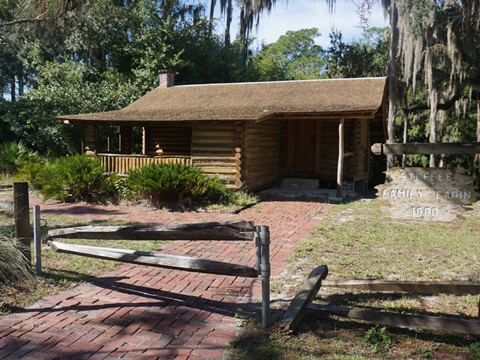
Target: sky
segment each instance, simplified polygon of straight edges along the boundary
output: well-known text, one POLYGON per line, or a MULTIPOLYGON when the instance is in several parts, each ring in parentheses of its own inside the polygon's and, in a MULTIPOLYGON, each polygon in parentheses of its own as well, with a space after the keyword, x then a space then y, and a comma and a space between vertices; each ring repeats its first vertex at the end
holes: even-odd
MULTIPOLYGON (((362 32, 356 12, 356 7, 352 0, 337 0, 335 14, 330 13, 325 0, 284 0, 277 3, 270 13, 266 13, 262 14, 258 31, 253 31, 252 36, 258 38, 254 44, 259 45, 263 41, 268 44, 277 41, 280 36, 285 34, 289 30, 293 31, 313 27, 318 28, 321 35, 315 42, 326 49, 330 44, 329 34, 333 27, 342 32, 344 41, 348 42, 355 39, 359 39, 362 32)), ((384 27, 388 25, 388 21, 384 18, 382 6, 378 3, 373 6, 370 26, 384 27)), ((235 19, 238 22, 238 15, 234 15, 235 19)), ((357 3, 361 0, 355 0, 357 3)))

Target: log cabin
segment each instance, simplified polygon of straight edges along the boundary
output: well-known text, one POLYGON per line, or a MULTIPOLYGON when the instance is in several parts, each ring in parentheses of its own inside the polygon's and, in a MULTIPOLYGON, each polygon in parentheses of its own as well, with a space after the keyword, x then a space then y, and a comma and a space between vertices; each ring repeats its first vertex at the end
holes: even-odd
POLYGON ((124 108, 116 111, 58 116, 62 122, 82 126, 82 153, 100 157, 107 172, 126 174, 131 170, 152 163, 179 163, 198 166, 207 174, 216 175, 225 180, 230 188, 257 190, 276 184, 285 177, 318 179, 319 187, 344 188, 361 192, 374 182, 375 173, 381 173, 386 169, 374 169, 370 147, 373 143, 385 141, 386 97, 386 78, 329 79, 315 80, 191 85, 175 86, 173 71, 160 71, 160 86, 124 108), (113 128, 117 129, 115 146, 100 140, 102 131, 113 128), (135 141, 135 133, 140 134, 135 141))

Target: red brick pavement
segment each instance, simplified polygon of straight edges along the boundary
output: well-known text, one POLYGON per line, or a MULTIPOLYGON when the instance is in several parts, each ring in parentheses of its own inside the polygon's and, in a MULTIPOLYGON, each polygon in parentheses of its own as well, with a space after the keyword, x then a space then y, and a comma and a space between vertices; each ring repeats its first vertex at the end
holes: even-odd
MULTIPOLYGON (((0 318, 0 359, 178 359, 221 359, 227 346, 239 331, 235 316, 239 312, 249 315, 261 309, 261 284, 257 279, 193 273, 128 264, 123 264, 112 271, 101 275, 90 283, 44 298, 25 311, 0 318)), ((267 201, 236 214, 173 212, 121 206, 102 206, 55 204, 49 203, 40 205, 42 213, 76 216, 88 219, 130 221, 153 224, 191 223, 209 221, 247 220, 270 227, 271 237, 271 256, 272 278, 281 274, 286 260, 299 240, 313 229, 333 205, 313 202, 285 201, 267 201)), ((177 241, 165 245, 161 252, 213 259, 255 266, 255 251, 253 242, 205 241, 201 242, 177 241)), ((38 202, 32 198, 31 202, 34 206, 38 202)))

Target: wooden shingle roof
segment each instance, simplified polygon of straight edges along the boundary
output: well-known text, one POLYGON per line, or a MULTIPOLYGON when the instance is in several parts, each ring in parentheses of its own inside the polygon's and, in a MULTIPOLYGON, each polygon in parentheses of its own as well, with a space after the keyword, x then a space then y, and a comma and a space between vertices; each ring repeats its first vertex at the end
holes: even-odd
POLYGON ((114 123, 134 123, 165 121, 197 121, 220 120, 232 121, 243 120, 259 121, 278 116, 287 116, 296 114, 311 115, 340 115, 357 114, 374 115, 383 107, 385 96, 386 78, 359 78, 357 79, 342 79, 241 83, 173 86, 166 88, 157 88, 121 110, 96 113, 58 116, 58 119, 72 123, 78 123, 96 121, 114 123))

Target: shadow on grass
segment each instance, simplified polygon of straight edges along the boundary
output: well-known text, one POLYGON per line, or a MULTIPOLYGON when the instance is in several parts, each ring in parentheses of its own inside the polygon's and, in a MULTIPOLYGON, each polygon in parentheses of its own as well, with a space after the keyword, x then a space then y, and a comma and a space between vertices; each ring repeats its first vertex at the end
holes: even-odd
POLYGON ((378 326, 373 324, 349 319, 333 318, 325 318, 309 312, 302 322, 296 333, 288 333, 276 326, 269 329, 264 329, 257 323, 250 323, 235 340, 230 343, 228 360, 235 360, 249 359, 253 360, 268 359, 365 359, 422 358, 449 359, 469 359, 476 358, 473 354, 479 341, 478 337, 451 334, 435 331, 421 330, 417 331, 399 328, 378 326), (384 328, 385 335, 391 343, 366 337, 368 333, 379 331, 384 328))
POLYGON ((47 280, 50 280, 58 284, 79 283, 87 282, 93 279, 94 276, 73 271, 65 270, 60 270, 48 268, 42 268, 42 277, 47 280))

